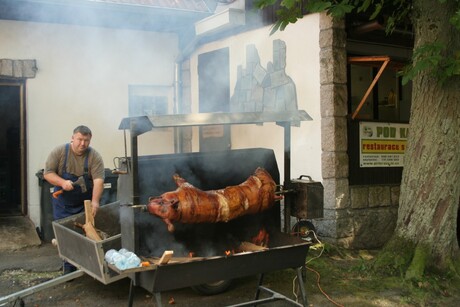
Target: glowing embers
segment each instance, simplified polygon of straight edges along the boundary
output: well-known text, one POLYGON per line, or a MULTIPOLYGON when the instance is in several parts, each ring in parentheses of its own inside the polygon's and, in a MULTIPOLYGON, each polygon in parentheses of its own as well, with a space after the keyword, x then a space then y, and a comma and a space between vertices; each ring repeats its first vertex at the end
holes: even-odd
POLYGON ((265 228, 261 228, 256 236, 252 238, 251 242, 255 244, 263 247, 268 247, 269 237, 269 235, 265 228))
MULTIPOLYGON (((269 235, 265 228, 261 228, 258 232, 256 236, 252 237, 251 242, 247 241, 243 241, 239 243, 239 245, 233 248, 229 248, 225 250, 221 255, 215 255, 218 256, 226 256, 226 257, 242 253, 261 251, 268 250, 269 235)), ((190 258, 196 257, 196 253, 191 250, 188 254, 190 258)))

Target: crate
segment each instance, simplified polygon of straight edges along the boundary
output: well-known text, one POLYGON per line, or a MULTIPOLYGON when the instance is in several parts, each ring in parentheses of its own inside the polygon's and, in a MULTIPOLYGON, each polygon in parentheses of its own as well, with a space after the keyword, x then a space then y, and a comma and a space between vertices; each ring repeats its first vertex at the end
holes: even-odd
POLYGON ((120 215, 120 203, 116 202, 100 207, 95 218, 95 227, 108 234, 109 237, 101 241, 97 242, 86 237, 81 228, 76 226, 75 223, 85 224, 85 212, 52 222, 53 228, 58 245, 59 256, 86 273, 104 284, 108 284, 128 276, 128 274, 121 274, 111 269, 108 265, 104 258, 106 252, 111 249, 119 250, 121 246, 120 215))

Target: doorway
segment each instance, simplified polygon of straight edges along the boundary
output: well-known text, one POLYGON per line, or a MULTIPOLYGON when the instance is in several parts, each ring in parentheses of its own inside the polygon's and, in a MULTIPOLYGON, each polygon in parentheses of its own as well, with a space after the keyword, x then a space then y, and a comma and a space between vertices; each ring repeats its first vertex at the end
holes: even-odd
MULTIPOLYGON (((230 99, 229 70, 229 48, 223 48, 218 50, 201 54, 198 58, 199 98, 199 113, 209 112, 214 113, 229 111, 230 99)), ((200 127, 200 151, 219 151, 231 149, 230 125, 214 125, 208 126, 200 127)))
POLYGON ((23 200, 25 192, 24 178, 25 178, 23 161, 25 156, 24 149, 25 149, 23 116, 24 104, 23 99, 24 83, 19 81, 14 81, 0 80, 0 117, 2 120, 0 122, 0 216, 26 215, 26 207, 23 200))

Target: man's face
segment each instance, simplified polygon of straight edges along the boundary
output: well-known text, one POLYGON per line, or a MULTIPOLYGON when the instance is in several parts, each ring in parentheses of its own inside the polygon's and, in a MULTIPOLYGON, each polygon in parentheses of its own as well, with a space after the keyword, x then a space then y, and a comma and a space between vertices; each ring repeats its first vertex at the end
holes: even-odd
POLYGON ((89 135, 82 135, 82 134, 78 132, 72 135, 72 144, 71 142, 72 149, 76 155, 82 155, 86 151, 89 146, 91 138, 91 136, 89 135))

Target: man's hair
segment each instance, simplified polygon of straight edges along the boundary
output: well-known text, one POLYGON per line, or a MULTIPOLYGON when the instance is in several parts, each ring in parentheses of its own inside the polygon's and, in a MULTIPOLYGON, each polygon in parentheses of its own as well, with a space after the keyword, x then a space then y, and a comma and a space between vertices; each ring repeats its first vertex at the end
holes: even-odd
POLYGON ((83 135, 88 135, 92 136, 92 132, 91 131, 87 126, 81 125, 77 127, 73 130, 73 134, 80 133, 83 135))

